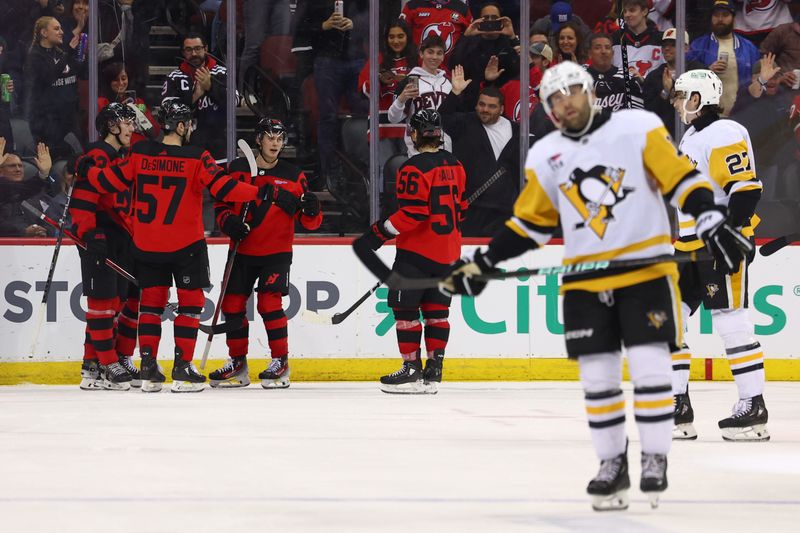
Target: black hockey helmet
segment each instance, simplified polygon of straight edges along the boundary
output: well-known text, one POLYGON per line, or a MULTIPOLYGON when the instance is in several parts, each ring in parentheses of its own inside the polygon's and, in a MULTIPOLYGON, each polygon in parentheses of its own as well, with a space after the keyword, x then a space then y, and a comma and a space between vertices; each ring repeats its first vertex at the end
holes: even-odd
POLYGON ((179 123, 187 124, 191 122, 192 118, 192 113, 189 107, 183 103, 176 97, 170 97, 162 100, 160 110, 160 118, 163 128, 168 131, 174 131, 177 127, 179 123))
POLYGON ((412 131, 417 131, 419 136, 423 138, 441 138, 443 135, 441 121, 441 116, 437 110, 433 109, 423 109, 416 112, 411 118, 409 124, 412 131))
POLYGON ((280 120, 272 118, 262 118, 257 124, 255 128, 256 142, 258 142, 264 134, 277 135, 281 135, 285 143, 287 134, 285 126, 280 120))
POLYGON ((96 117, 95 124, 97 130, 102 137, 106 137, 110 132, 111 127, 121 121, 127 120, 132 122, 136 120, 136 114, 127 105, 117 102, 111 102, 100 110, 96 117))

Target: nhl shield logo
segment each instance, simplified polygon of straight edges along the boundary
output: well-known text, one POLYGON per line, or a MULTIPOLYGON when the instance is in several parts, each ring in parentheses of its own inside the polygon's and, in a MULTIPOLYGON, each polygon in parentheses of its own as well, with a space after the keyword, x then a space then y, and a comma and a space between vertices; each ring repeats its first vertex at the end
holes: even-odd
POLYGON ((648 321, 650 326, 658 330, 668 321, 668 315, 665 311, 657 310, 655 311, 651 311, 646 314, 648 321))
POLYGON ((190 282, 190 276, 183 276, 182 279, 182 281, 184 285, 188 285, 190 282))
POLYGON ((576 167, 566 182, 558 186, 561 191, 578 212, 583 221, 575 226, 575 230, 588 227, 600 238, 604 237, 610 221, 614 219, 612 212, 615 206, 626 198, 635 189, 621 186, 626 173, 624 169, 608 167, 597 165, 586 171, 576 167))
POLYGON ((719 291, 719 286, 714 283, 710 283, 706 285, 707 294, 709 298, 713 298, 719 291))

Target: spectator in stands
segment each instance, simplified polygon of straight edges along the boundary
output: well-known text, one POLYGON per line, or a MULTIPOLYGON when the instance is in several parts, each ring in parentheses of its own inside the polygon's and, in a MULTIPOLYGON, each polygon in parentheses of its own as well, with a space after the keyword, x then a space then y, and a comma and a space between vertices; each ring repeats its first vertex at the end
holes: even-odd
POLYGON ((243 7, 243 19, 245 38, 239 66, 239 79, 242 80, 250 67, 259 63, 260 51, 264 39, 268 36, 281 36, 290 35, 291 13, 289 0, 244 0, 243 7))
MULTIPOLYGON (((649 73, 645 80, 643 89, 644 93, 644 108, 657 114, 670 132, 674 132, 675 124, 675 113, 671 101, 673 94, 674 81, 677 77, 676 66, 677 48, 676 44, 677 30, 669 27, 662 35, 662 50, 665 63, 649 73)), ((696 61, 687 60, 685 70, 704 69, 705 65, 696 61)), ((687 54, 689 47, 689 36, 687 31, 684 36, 683 54, 687 54)))
POLYGON ((541 43, 546 44, 552 49, 550 46, 550 39, 548 34, 539 32, 535 30, 531 30, 529 34, 529 41, 532 46, 532 44, 541 43))
MULTIPOLYGON (((430 34, 420 45, 420 65, 411 70, 408 75, 398 86, 395 99, 388 111, 388 117, 391 122, 396 123, 409 120, 416 112, 422 109, 438 109, 451 89, 451 84, 445 75, 445 71, 440 68, 444 60, 444 54, 445 44, 437 34, 430 34)), ((418 153, 413 144, 407 131, 405 141, 409 157, 418 153)), ((445 135, 444 144, 446 150, 451 150, 451 142, 449 136, 445 135)))
POLYGON ((0 237, 43 237, 47 235, 46 229, 36 224, 31 216, 22 207, 21 202, 40 193, 45 186, 52 165, 49 152, 46 146, 40 143, 38 147, 36 161, 41 179, 34 178, 26 180, 24 174, 24 167, 21 159, 18 155, 6 152, 6 140, 0 136, 0 237))
MULTIPOLYGON (((60 176, 53 176, 56 180, 54 193, 47 196, 47 207, 44 213, 53 220, 58 221, 65 212, 65 207, 67 203, 69 190, 75 178, 75 167, 77 156, 75 155, 69 157, 64 164, 63 170, 60 176)), ((49 236, 54 237, 58 237, 58 228, 46 227, 49 236)), ((65 227, 69 229, 72 225, 70 213, 66 212, 65 227)))
POLYGON ((440 37, 445 47, 445 65, 449 64, 448 60, 458 42, 472 22, 472 16, 467 3, 461 0, 444 1, 440 0, 409 0, 403 8, 400 17, 406 21, 413 35, 414 43, 420 46, 423 41, 433 34, 440 37))
POLYGON ((664 62, 661 49, 661 34, 653 23, 647 18, 649 7, 649 0, 623 0, 623 16, 625 23, 624 29, 619 31, 612 37, 614 53, 613 65, 624 68, 623 62, 622 45, 623 41, 627 54, 628 70, 631 76, 636 76, 641 84, 649 72, 655 69, 664 62))
POLYGON ((193 110, 196 127, 191 136, 190 143, 205 148, 217 159, 224 158, 226 153, 226 127, 227 69, 207 54, 207 42, 200 33, 189 33, 182 38, 182 54, 184 59, 179 68, 168 74, 162 90, 162 98, 178 98, 193 110))
MULTIPOLYGON (((58 19, 61 24, 66 37, 65 42, 70 42, 74 36, 80 38, 81 33, 88 33, 88 24, 87 24, 89 9, 88 0, 73 0, 71 8, 65 11, 58 19)), ((62 43, 62 48, 65 46, 62 43)))
POLYGON ((100 32, 98 39, 98 61, 117 61, 125 63, 131 87, 140 95, 144 95, 149 74, 150 58, 150 30, 154 22, 161 14, 165 5, 165 1, 143 0, 105 0, 98 3, 100 32))
POLYGON ((344 16, 334 12, 334 3, 327 0, 309 0, 295 37, 293 52, 311 54, 313 58, 313 72, 319 105, 319 120, 317 132, 320 172, 324 181, 313 180, 312 187, 319 188, 323 182, 339 179, 342 175, 341 164, 335 152, 338 145, 339 129, 338 115, 340 102, 344 96, 347 100, 352 113, 366 116, 368 106, 364 100, 358 97, 357 86, 359 75, 366 61, 365 51, 369 27, 366 18, 368 3, 363 0, 349 0, 344 2, 344 16))
POLYGON ((794 86, 799 80, 793 70, 800 68, 800 14, 795 21, 783 24, 774 29, 762 42, 759 49, 762 56, 772 53, 774 55, 777 65, 781 70, 783 74, 781 82, 790 87, 794 86))
POLYGON ((753 66, 759 59, 758 49, 748 40, 734 33, 735 8, 731 0, 716 0, 711 15, 711 33, 699 37, 691 43, 688 59, 698 61, 717 74, 723 83, 723 94, 720 104, 726 117, 733 111, 739 92, 745 91, 752 80, 753 66))
POLYGON ((452 72, 453 89, 440 108, 445 132, 452 136, 453 152, 465 168, 467 178, 465 195, 469 197, 498 171, 504 169, 502 176, 472 202, 462 227, 463 236, 485 237, 493 235, 511 215, 514 202, 519 192, 519 126, 503 116, 504 102, 502 93, 493 85, 485 86, 480 92, 478 102, 473 111, 466 111, 461 96, 468 85, 475 82, 465 78, 463 69, 457 65, 452 72))
POLYGON ((531 32, 545 35, 555 43, 555 37, 561 26, 569 22, 575 23, 578 30, 584 40, 590 35, 591 30, 583 20, 578 16, 573 14, 573 9, 570 2, 558 1, 552 4, 549 15, 536 20, 531 27, 531 32))
POLYGON ((586 53, 584 45, 584 39, 578 26, 574 23, 570 21, 562 24, 555 34, 554 40, 555 48, 555 55, 553 64, 569 60, 581 64, 586 61, 586 53))
MULTIPOLYGON (((10 120, 11 116, 11 107, 10 102, 4 102, 0 101, 0 137, 5 138, 9 146, 13 147, 14 143, 10 120)), ((6 59, 8 57, 6 41, 0 35, 0 74, 8 73, 5 69, 6 59)), ((13 79, 8 82, 6 89, 13 94, 14 88, 14 84, 13 79)))
POLYGON ((648 17, 659 31, 664 31, 673 26, 672 16, 674 16, 675 6, 675 0, 652 0, 651 7, 648 17))
POLYGON ((111 102, 117 102, 126 104, 130 103, 136 106, 148 123, 142 124, 141 114, 137 129, 132 138, 131 145, 143 139, 142 132, 152 139, 159 136, 160 126, 146 105, 143 99, 138 96, 135 91, 128 90, 129 80, 125 64, 118 62, 114 62, 104 65, 100 73, 100 78, 98 102, 98 112, 111 102))
POLYGON ((787 5, 793 0, 737 0, 737 11, 735 19, 735 32, 744 36, 757 46, 778 26, 792 22, 792 16, 787 5))
POLYGON ((591 35, 589 42, 589 55, 590 65, 587 69, 594 79, 595 83, 594 87, 596 96, 595 105, 603 109, 607 108, 616 111, 626 106, 626 97, 629 101, 630 107, 640 109, 644 107, 642 89, 639 78, 635 76, 631 76, 627 86, 621 68, 613 64, 613 47, 610 35, 599 33, 591 35))
POLYGON ((481 85, 484 80, 484 71, 490 58, 494 56, 499 65, 499 77, 495 81, 496 85, 501 86, 513 77, 518 72, 519 66, 518 54, 513 48, 519 45, 519 39, 516 35, 510 18, 502 16, 499 6, 494 3, 487 3, 480 9, 480 16, 471 23, 456 46, 449 61, 449 65, 451 69, 456 65, 462 65, 466 78, 474 81, 461 96, 467 108, 473 108, 477 101, 481 85), (501 29, 497 31, 486 31, 481 28, 484 23, 491 23, 502 24, 501 29))
MULTIPOLYGON (((552 59, 552 51, 547 43, 535 43, 530 45, 529 52, 529 105, 528 116, 532 112, 538 103, 537 93, 544 72, 549 66, 552 59)), ((516 124, 521 120, 522 108, 520 104, 520 79, 518 75, 498 88, 503 97, 504 116, 516 124)), ((493 56, 487 64, 484 75, 487 84, 490 83, 496 86, 495 80, 499 77, 499 61, 493 56)), ((519 48, 516 53, 520 53, 519 48)))
POLYGON ((76 122, 78 107, 77 75, 80 66, 75 54, 79 39, 73 35, 66 50, 61 48, 64 38, 64 33, 59 22, 54 17, 41 17, 35 23, 33 35, 34 41, 29 50, 24 69, 24 114, 29 123, 30 129, 36 141, 45 143, 52 151, 55 157, 65 157, 72 153, 70 146, 66 143, 65 138, 68 134, 77 131, 76 122))

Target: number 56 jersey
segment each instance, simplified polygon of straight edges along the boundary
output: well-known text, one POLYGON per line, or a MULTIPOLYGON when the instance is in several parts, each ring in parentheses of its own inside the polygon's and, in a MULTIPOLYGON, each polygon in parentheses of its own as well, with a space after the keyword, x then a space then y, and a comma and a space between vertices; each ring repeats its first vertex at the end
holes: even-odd
MULTIPOLYGON (((708 179, 694 169, 689 160, 679 154, 662 122, 655 114, 641 110, 621 110, 612 114, 605 112, 596 116, 589 132, 578 138, 569 137, 556 130, 549 134, 529 150, 525 170, 529 181, 515 204, 513 216, 506 225, 519 235, 543 245, 550 239, 560 220, 564 235, 564 264, 584 262, 644 258, 672 253, 670 226, 664 197, 679 208, 696 189, 711 189, 708 179)), ((577 274, 564 280, 563 290, 584 290, 597 292, 625 287, 667 276, 678 276, 675 262, 662 262, 647 266, 616 270, 610 273, 577 274)))

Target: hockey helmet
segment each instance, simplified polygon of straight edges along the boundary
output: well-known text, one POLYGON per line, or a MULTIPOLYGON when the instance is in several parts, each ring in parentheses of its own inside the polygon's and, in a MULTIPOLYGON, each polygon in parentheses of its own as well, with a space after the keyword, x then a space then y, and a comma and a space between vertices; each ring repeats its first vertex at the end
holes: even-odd
POLYGON ((419 136, 426 138, 441 138, 443 135, 441 121, 441 116, 437 110, 433 109, 421 109, 412 116, 409 122, 409 126, 412 131, 417 131, 419 136))
POLYGON ((257 124, 255 128, 256 142, 259 142, 263 135, 268 134, 271 136, 280 135, 285 143, 287 135, 287 133, 285 126, 280 120, 272 118, 262 118, 257 124))
POLYGON ((695 114, 701 110, 704 106, 716 106, 720 104, 723 90, 723 86, 721 80, 715 73, 710 70, 704 69, 698 69, 685 72, 677 78, 674 84, 675 99, 683 99, 682 110, 682 117, 686 123, 686 114, 695 114), (699 107, 695 110, 689 112, 686 108, 687 102, 694 93, 698 94, 700 98, 699 107))
POLYGON ((106 137, 110 132, 111 127, 122 121, 128 121, 135 122, 136 116, 134 112, 127 106, 121 103, 113 102, 107 105, 100 110, 96 117, 95 123, 96 129, 102 137, 106 137))
POLYGON ((582 67, 576 63, 569 61, 565 61, 547 69, 542 78, 539 90, 540 92, 540 99, 544 107, 546 113, 553 119, 552 114, 552 109, 550 103, 550 97, 559 92, 565 94, 569 94, 570 87, 578 85, 582 87, 584 92, 589 95, 590 105, 594 105, 594 96, 593 92, 594 80, 591 75, 582 67))
POLYGON ((189 107, 183 103, 176 97, 171 97, 162 100, 160 111, 160 118, 163 128, 168 131, 174 131, 180 123, 189 124, 192 119, 192 113, 189 107))

